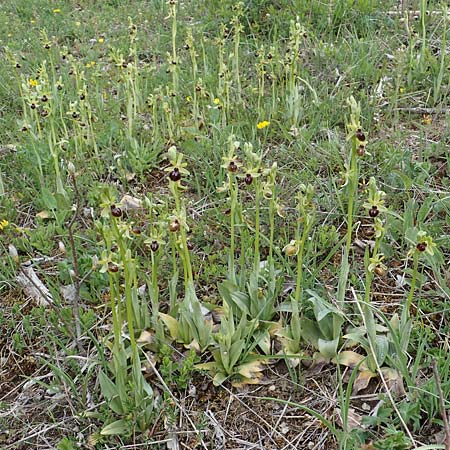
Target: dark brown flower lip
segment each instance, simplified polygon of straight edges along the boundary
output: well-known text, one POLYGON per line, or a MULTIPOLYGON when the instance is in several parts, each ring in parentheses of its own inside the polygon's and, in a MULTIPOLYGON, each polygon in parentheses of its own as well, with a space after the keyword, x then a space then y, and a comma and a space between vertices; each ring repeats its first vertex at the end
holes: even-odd
POLYGON ((112 204, 110 208, 111 215, 114 217, 118 218, 122 216, 122 212, 121 208, 118 207, 114 204, 112 204))
POLYGON ((361 129, 358 129, 355 134, 356 138, 361 142, 364 142, 366 140, 366 136, 365 135, 361 129))
POLYGON ((253 176, 249 173, 247 173, 244 179, 245 184, 247 185, 251 185, 253 181, 253 176))
POLYGON ((424 252, 426 250, 427 244, 426 242, 419 242, 416 246, 417 250, 421 252, 424 252))
POLYGON ((181 178, 181 174, 180 170, 176 167, 169 173, 169 177, 171 181, 176 182, 180 180, 181 178))
POLYGON ((228 166, 228 170, 233 173, 235 173, 237 171, 238 167, 235 161, 231 161, 228 166))
POLYGON ((377 217, 378 216, 380 211, 376 205, 373 205, 371 209, 369 209, 369 216, 373 218, 377 217))

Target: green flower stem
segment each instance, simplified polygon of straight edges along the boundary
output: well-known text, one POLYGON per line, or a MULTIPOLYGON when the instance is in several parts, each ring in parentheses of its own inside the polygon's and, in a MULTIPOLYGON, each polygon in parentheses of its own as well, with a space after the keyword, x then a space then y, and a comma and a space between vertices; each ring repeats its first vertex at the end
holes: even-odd
POLYGON ((275 207, 274 192, 272 192, 272 196, 269 203, 269 257, 268 255, 269 266, 273 266, 273 252, 274 242, 275 220, 275 207))
POLYGON ((410 289, 405 307, 405 313, 404 315, 406 319, 409 319, 411 313, 410 311, 415 290, 416 286, 418 272, 419 256, 418 252, 416 250, 413 255, 413 273, 411 282, 410 289))
POLYGON ((241 82, 240 77, 239 56, 240 38, 241 26, 237 15, 234 20, 235 21, 234 32, 234 69, 235 79, 237 91, 237 100, 240 104, 242 100, 241 93, 241 82))
MULTIPOLYGON (((371 287, 373 279, 373 274, 368 269, 369 263, 367 260, 366 265, 366 272, 365 291, 365 295, 364 299, 366 304, 369 304, 370 302, 371 287)), ((384 234, 383 234, 378 238, 376 239, 374 247, 372 254, 377 255, 382 240, 384 236, 384 234)))
MULTIPOLYGON (((193 275, 192 268, 189 251, 187 247, 187 239, 186 230, 182 223, 180 226, 181 252, 183 263, 185 279, 185 286, 187 287, 190 283, 193 284, 193 275)), ((171 184, 172 182, 174 187, 173 191, 175 200, 175 206, 177 217, 181 217, 181 204, 178 186, 177 184, 170 181, 171 184)))
POLYGON ((133 301, 132 288, 134 284, 135 263, 131 258, 131 253, 128 249, 124 263, 125 292, 126 312, 128 329, 130 338, 130 342, 133 355, 137 355, 137 348, 135 336, 134 325, 135 318, 133 314, 134 310, 133 305, 133 301))
POLYGON ((237 199, 237 189, 235 185, 235 178, 230 174, 228 174, 230 197, 230 247, 228 267, 228 278, 233 281, 235 281, 235 260, 234 262, 235 254, 235 226, 236 228, 235 219, 237 199))
MULTIPOLYGON (((177 30, 177 8, 176 4, 171 5, 172 25, 172 33, 171 31, 172 39, 172 61, 176 63, 178 62, 177 57, 177 48, 176 44, 177 30)), ((176 93, 178 92, 178 68, 176 64, 172 69, 172 74, 173 92, 176 93)), ((178 107, 178 103, 174 100, 174 105, 177 111, 178 107)))
POLYGON ((51 154, 53 159, 55 174, 56 181, 57 193, 65 196, 66 194, 61 177, 59 167, 59 163, 58 152, 56 148, 56 134, 54 126, 53 120, 51 120, 51 134, 48 135, 48 143, 51 154))
POLYGON ((303 266, 304 248, 307 237, 309 233, 310 226, 309 219, 305 216, 305 224, 300 239, 300 223, 298 224, 296 232, 296 239, 299 246, 297 256, 297 274, 296 281, 295 300, 298 305, 301 301, 301 297, 303 286, 303 266))
POLYGON ((349 196, 348 200, 347 221, 347 230, 346 249, 348 255, 351 247, 352 237, 353 220, 354 210, 354 205, 358 181, 357 152, 357 145, 356 138, 352 138, 352 149, 351 160, 349 184, 349 196))
POLYGON ((156 315, 159 308, 159 298, 158 275, 157 270, 158 264, 157 257, 153 251, 151 253, 151 275, 152 295, 152 299, 153 314, 156 315))
POLYGON ((349 267, 349 256, 351 247, 353 226, 354 207, 357 189, 359 175, 358 170, 357 157, 357 141, 356 137, 352 137, 352 146, 350 168, 348 183, 348 194, 347 217, 347 230, 346 243, 342 260, 340 278, 339 276, 338 295, 338 304, 342 309, 344 306, 344 302, 348 279, 349 267))
POLYGON ((116 301, 116 285, 118 284, 117 275, 113 274, 109 274, 110 299, 110 303, 111 307, 113 323, 114 344, 117 348, 121 348, 121 334, 122 324, 120 310, 119 301, 116 301))
POLYGON ((254 258, 255 270, 258 271, 260 266, 260 213, 262 192, 261 191, 261 184, 258 177, 256 186, 255 209, 255 230, 254 253, 254 258))

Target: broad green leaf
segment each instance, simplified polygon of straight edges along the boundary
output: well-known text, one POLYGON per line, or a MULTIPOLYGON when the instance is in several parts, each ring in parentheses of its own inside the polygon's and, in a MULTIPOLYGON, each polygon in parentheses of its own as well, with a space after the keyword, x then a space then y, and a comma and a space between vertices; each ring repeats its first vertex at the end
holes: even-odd
POLYGON ((132 422, 128 420, 122 419, 120 419, 105 426, 100 432, 101 435, 122 435, 128 433, 132 424, 132 422))
POLYGON ((377 361, 380 367, 384 364, 389 348, 389 341, 385 335, 377 335, 376 340, 376 353, 377 361))
POLYGON ((159 314, 164 323, 167 327, 171 336, 173 340, 178 340, 180 336, 179 323, 175 318, 167 314, 163 313, 160 312, 159 314))
POLYGON ((106 399, 109 401, 111 400, 118 395, 118 391, 116 386, 113 381, 111 381, 103 371, 104 370, 100 370, 99 373, 99 379, 101 390, 106 399))
POLYGON ((339 342, 339 337, 333 340, 324 340, 319 338, 318 341, 318 349, 321 354, 327 358, 332 358, 330 357, 336 356, 337 351, 339 342))
POLYGON ((301 321, 301 335, 308 343, 312 345, 316 348, 318 348, 318 341, 321 337, 321 333, 317 323, 304 317, 301 321))
POLYGON ((223 372, 220 372, 216 374, 213 379, 213 384, 216 386, 218 386, 222 384, 227 380, 228 376, 223 372))
POLYGON ((199 370, 205 370, 211 372, 217 372, 218 366, 219 366, 217 362, 216 361, 212 361, 207 363, 196 364, 194 367, 199 370))
POLYGON ((271 352, 271 338, 268 330, 265 330, 260 333, 260 335, 257 339, 257 341, 258 345, 264 354, 269 355, 271 352))
POLYGON ((248 306, 249 302, 249 298, 246 293, 240 292, 238 286, 228 280, 226 280, 218 285, 218 290, 222 297, 233 311, 237 308, 242 314, 249 315, 249 308, 248 306))

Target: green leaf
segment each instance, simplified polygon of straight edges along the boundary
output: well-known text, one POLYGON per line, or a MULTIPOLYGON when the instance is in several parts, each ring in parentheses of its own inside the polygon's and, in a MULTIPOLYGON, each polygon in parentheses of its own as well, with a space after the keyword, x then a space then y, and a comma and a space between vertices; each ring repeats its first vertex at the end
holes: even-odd
POLYGON ((228 376, 223 372, 219 372, 214 376, 213 381, 214 386, 218 386, 222 384, 227 380, 228 376))
POLYGON ((164 323, 167 327, 171 336, 173 340, 178 340, 180 336, 179 326, 179 322, 173 317, 167 314, 163 313, 160 312, 159 315, 164 323))
POLYGON ((103 371, 104 370, 100 370, 99 373, 99 380, 101 388, 101 390, 106 399, 109 401, 111 400, 118 395, 118 392, 116 386, 107 376, 103 371))
POLYGON ((218 290, 222 297, 233 311, 237 308, 241 314, 249 315, 249 299, 248 295, 240 291, 237 285, 228 280, 226 280, 218 285, 218 290))
POLYGON ((123 404, 122 403, 119 390, 114 382, 113 383, 101 369, 99 375, 99 380, 102 392, 106 399, 111 410, 118 414, 123 414, 124 412, 123 404))
POLYGON ((57 209, 58 204, 56 199, 54 195, 52 194, 48 188, 42 186, 41 191, 41 199, 45 207, 52 210, 57 209))
POLYGON ((316 348, 318 348, 318 341, 322 336, 319 328, 316 322, 306 318, 301 319, 301 335, 308 343, 312 345, 316 348))
POLYGON ((100 432, 101 435, 122 435, 127 434, 130 430, 130 429, 132 422, 128 420, 122 419, 120 419, 105 426, 100 432))
POLYGON ((77 447, 75 445, 69 438, 63 438, 57 445, 57 449, 60 450, 76 450, 77 447))
POLYGON ((324 340, 319 338, 318 341, 318 349, 321 354, 327 358, 331 358, 335 356, 336 356, 339 343, 339 337, 333 340, 324 340))
POLYGON ((377 335, 376 338, 376 350, 375 348, 376 353, 377 361, 380 367, 384 364, 389 348, 389 341, 385 335, 377 335))

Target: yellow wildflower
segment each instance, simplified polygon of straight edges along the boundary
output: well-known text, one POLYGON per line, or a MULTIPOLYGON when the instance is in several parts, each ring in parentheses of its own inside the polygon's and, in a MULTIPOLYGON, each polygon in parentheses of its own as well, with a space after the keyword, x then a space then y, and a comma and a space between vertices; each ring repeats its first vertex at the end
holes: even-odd
POLYGON ((99 43, 103 43, 104 42, 104 38, 102 37, 101 36, 98 40, 99 43))
POLYGON ((5 219, 4 219, 0 221, 0 231, 3 231, 9 224, 9 222, 5 219))
POLYGON ((220 99, 218 98, 214 98, 214 103, 215 105, 219 105, 220 103, 220 99))
POLYGON ((80 21, 76 21, 75 24, 77 27, 81 26, 81 22, 80 21))
POLYGON ((431 116, 428 114, 424 114, 422 117, 422 123, 426 125, 430 125, 432 121, 431 116))
POLYGON ((188 102, 188 103, 192 101, 192 97, 191 96, 187 96, 186 98, 186 102, 188 102))
POLYGON ((35 87, 38 86, 38 81, 35 79, 29 79, 29 81, 28 82, 31 87, 35 87))
POLYGON ((59 8, 55 8, 54 10, 53 8, 53 13, 61 13, 61 9, 59 8))
POLYGON ((257 129, 262 129, 267 127, 271 124, 270 123, 269 121, 263 121, 261 122, 260 122, 256 125, 257 129))

